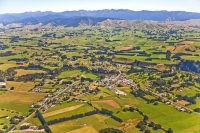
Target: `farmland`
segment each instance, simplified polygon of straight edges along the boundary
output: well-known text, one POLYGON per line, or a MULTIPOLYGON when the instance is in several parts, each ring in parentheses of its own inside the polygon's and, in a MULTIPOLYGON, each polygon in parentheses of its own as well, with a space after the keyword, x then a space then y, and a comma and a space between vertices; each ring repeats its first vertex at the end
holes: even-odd
POLYGON ((45 73, 45 71, 39 70, 28 70, 18 69, 14 71, 18 72, 17 73, 16 76, 20 76, 28 74, 41 73, 45 73))
POLYGON ((0 43, 0 115, 0 131, 5 132, 41 132, 65 133, 68 132, 74 133, 85 132, 95 133, 106 130, 119 130, 127 133, 132 132, 179 133, 183 133, 187 132, 191 133, 200 132, 200 99, 200 79, 199 75, 200 71, 200 32, 199 25, 192 21, 172 22, 134 21, 110 20, 106 20, 94 26, 87 26, 83 25, 76 27, 68 27, 61 25, 25 25, 16 28, 9 25, 3 26, 4 32, 1 32, 0 43))

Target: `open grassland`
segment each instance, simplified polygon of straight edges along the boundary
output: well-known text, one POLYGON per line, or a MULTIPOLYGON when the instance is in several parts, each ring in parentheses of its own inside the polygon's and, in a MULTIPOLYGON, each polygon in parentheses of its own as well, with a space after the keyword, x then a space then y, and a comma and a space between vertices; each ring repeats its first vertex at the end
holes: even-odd
POLYGON ((110 127, 117 128, 115 127, 119 126, 119 124, 118 122, 112 119, 107 116, 103 116, 98 114, 97 115, 87 116, 83 118, 81 118, 74 120, 64 122, 52 125, 50 125, 50 130, 51 128, 52 132, 57 133, 62 133, 69 132, 75 130, 75 132, 78 128, 80 131, 83 127, 84 129, 84 124, 88 127, 92 127, 93 129, 92 131, 96 130, 97 132, 102 129, 110 127))
POLYGON ((14 91, 27 91, 34 88, 35 83, 33 82, 20 82, 10 81, 5 82, 7 83, 6 87, 9 88, 14 87, 14 91))
POLYGON ((29 70, 19 69, 14 70, 18 73, 16 74, 17 78, 19 76, 30 74, 41 73, 47 73, 45 71, 41 70, 29 70))

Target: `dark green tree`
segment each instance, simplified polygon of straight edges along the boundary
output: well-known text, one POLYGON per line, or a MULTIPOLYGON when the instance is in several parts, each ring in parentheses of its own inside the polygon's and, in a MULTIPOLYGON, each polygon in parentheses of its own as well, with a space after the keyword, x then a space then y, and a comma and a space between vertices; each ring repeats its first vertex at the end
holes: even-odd
POLYGON ((167 50, 166 54, 166 58, 167 60, 171 60, 171 51, 167 50))

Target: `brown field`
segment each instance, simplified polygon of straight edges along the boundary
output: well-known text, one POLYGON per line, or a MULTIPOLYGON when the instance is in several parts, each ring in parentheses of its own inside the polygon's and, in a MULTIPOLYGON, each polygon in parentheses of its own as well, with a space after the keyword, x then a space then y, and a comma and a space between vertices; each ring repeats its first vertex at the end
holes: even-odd
POLYGON ((119 49, 118 50, 118 51, 127 50, 132 50, 133 49, 133 45, 129 45, 131 46, 126 46, 119 49))
POLYGON ((66 133, 98 133, 98 131, 96 131, 92 126, 88 126, 86 127, 85 127, 78 129, 77 129, 66 133))
POLYGON ((173 51, 175 47, 174 46, 171 46, 167 47, 167 50, 173 51))
POLYGON ((103 100, 99 101, 94 101, 94 103, 104 103, 109 105, 115 108, 120 108, 120 107, 115 101, 111 100, 103 100))
POLYGON ((10 91, 9 91, 5 93, 0 96, 0 100, 1 102, 10 103, 17 103, 30 104, 34 103, 38 101, 43 98, 46 94, 44 93, 40 93, 26 92, 10 91))
POLYGON ((164 65, 165 64, 158 64, 156 65, 146 67, 149 68, 153 68, 161 71, 166 70, 170 70, 170 68, 169 67, 164 65))
POLYGON ((176 51, 185 51, 186 48, 189 48, 189 46, 185 45, 181 46, 177 46, 175 50, 176 51))
POLYGON ((122 61, 128 63, 130 63, 134 61, 134 59, 129 59, 121 57, 115 57, 114 60, 118 61, 116 60, 122 61))
POLYGON ((190 103, 184 100, 181 100, 177 102, 179 104, 185 106, 190 104, 190 103))
POLYGON ((182 44, 189 45, 195 43, 192 41, 184 41, 179 43, 182 44))
POLYGON ((64 113, 70 111, 72 111, 84 105, 85 104, 82 104, 74 106, 61 109, 47 113, 43 114, 43 117, 47 117, 59 114, 64 113))
POLYGON ((15 64, 1 64, 0 66, 0 70, 5 71, 10 68, 18 66, 15 64))
POLYGON ((20 82, 10 81, 5 82, 7 83, 6 87, 9 88, 14 87, 15 88, 14 91, 27 91, 33 88, 35 84, 34 82, 20 82))
MULTIPOLYGON (((188 41, 184 43, 183 44, 185 44, 185 45, 179 45, 175 47, 174 46, 168 47, 167 50, 170 50, 170 51, 185 51, 188 47, 189 49, 195 50, 196 48, 194 46, 191 45, 189 45, 192 44, 192 42, 189 43, 188 41)), ((181 44, 182 44, 182 43, 181 44)))
POLYGON ((18 73, 16 74, 17 78, 19 76, 30 74, 41 73, 47 73, 45 71, 41 70, 29 70, 19 69, 14 70, 18 73))

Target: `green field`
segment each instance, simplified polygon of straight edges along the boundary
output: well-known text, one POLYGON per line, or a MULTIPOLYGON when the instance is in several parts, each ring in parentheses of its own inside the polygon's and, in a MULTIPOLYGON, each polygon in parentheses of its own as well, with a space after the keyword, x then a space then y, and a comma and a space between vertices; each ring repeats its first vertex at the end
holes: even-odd
POLYGON ((73 70, 71 71, 66 71, 61 73, 58 77, 58 78, 63 79, 73 76, 77 75, 82 76, 87 78, 96 79, 97 79, 97 76, 93 74, 84 72, 82 72, 79 70, 73 70))
POLYGON ((77 109, 70 111, 69 111, 55 115, 51 116, 45 118, 46 121, 48 121, 61 118, 66 117, 68 117, 76 114, 80 114, 92 111, 94 110, 94 108, 86 104, 84 104, 84 105, 77 109))
POLYGON ((78 102, 63 102, 63 103, 56 105, 52 107, 47 111, 44 113, 52 112, 50 111, 55 111, 59 109, 70 107, 77 105, 78 105, 82 104, 78 102))
POLYGON ((143 117, 137 112, 131 112, 127 111, 127 112, 120 111, 119 113, 115 114, 113 114, 124 121, 126 121, 132 119, 142 119, 143 117))
POLYGON ((196 127, 200 125, 200 121, 199 120, 200 116, 198 114, 192 113, 194 114, 189 114, 184 112, 180 112, 176 110, 172 107, 162 103, 160 103, 156 106, 152 104, 146 104, 142 99, 138 99, 139 102, 137 106, 147 115, 154 121, 160 124, 164 127, 168 129, 168 128, 172 128, 174 131, 175 132, 180 133, 184 133, 185 131, 194 132, 199 132, 199 129, 195 128, 196 127))
POLYGON ((56 124, 50 126, 50 129, 55 133, 62 133, 70 131, 77 129, 82 128, 85 123, 87 126, 91 126, 96 130, 98 131, 103 128, 111 127, 115 127, 119 125, 119 123, 110 118, 106 116, 98 115, 91 115, 93 116, 89 116, 75 120, 68 121, 56 124))

